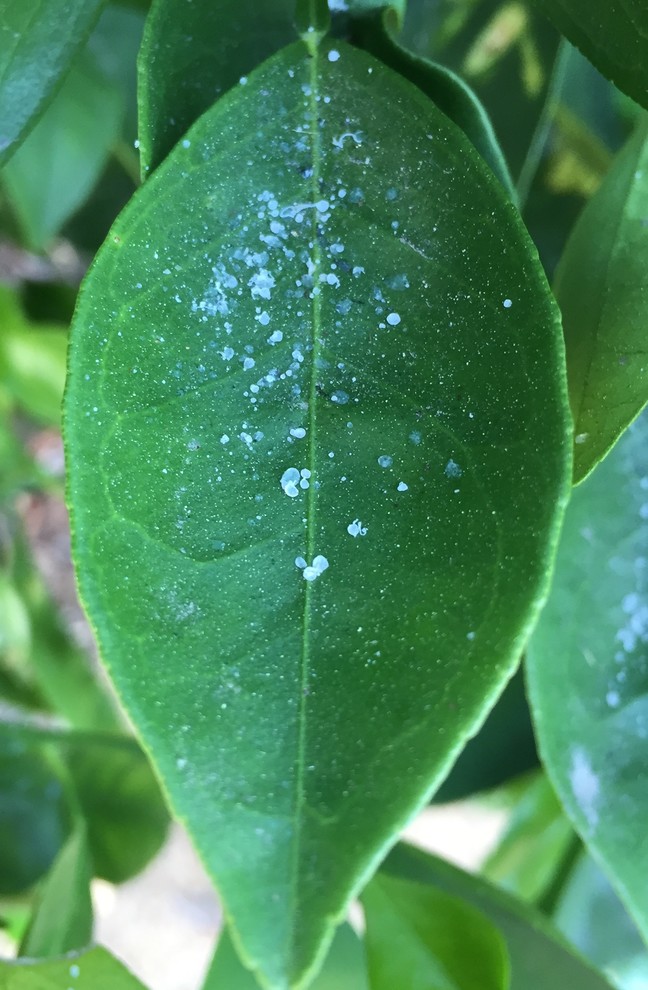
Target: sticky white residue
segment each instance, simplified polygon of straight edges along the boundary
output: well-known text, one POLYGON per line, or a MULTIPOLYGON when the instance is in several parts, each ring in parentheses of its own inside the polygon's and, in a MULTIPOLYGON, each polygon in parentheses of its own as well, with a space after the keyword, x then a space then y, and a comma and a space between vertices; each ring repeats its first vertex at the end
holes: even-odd
POLYGON ((383 468, 388 468, 392 466, 393 462, 393 458, 388 455, 382 455, 378 457, 378 464, 383 468))
POLYGON ((397 326, 401 321, 401 316, 397 313, 393 312, 388 314, 386 318, 386 322, 391 326, 397 326))
POLYGON ((329 10, 334 13, 337 12, 347 12, 349 9, 346 0, 328 0, 329 10))
POLYGON ((296 428, 291 428, 289 432, 291 436, 297 439, 303 439, 306 435, 306 430, 300 426, 296 428))
POLYGON ((295 558, 295 565, 302 570, 304 579, 308 581, 312 581, 319 577, 329 566, 328 560, 323 555, 316 555, 313 560, 312 565, 309 566, 303 557, 299 557, 295 558))
POLYGON ((615 639, 622 644, 624 650, 628 653, 633 652, 639 643, 648 644, 648 604, 637 592, 632 592, 624 596, 621 603, 622 610, 628 618, 625 624, 617 631, 615 639))
POLYGON ((292 498, 296 497, 299 492, 298 485, 300 481, 300 473, 298 469, 294 468, 288 468, 281 477, 280 482, 282 488, 286 495, 292 498))
POLYGON ((599 815, 597 806, 600 795, 600 785, 599 780, 592 768, 587 754, 582 747, 575 747, 571 754, 571 766, 569 772, 569 779, 573 795, 589 826, 593 829, 598 825, 599 815))
POLYGON ((255 366, 255 362, 253 358, 245 357, 243 360, 243 370, 249 370, 255 366))
POLYGON ((574 440, 575 444, 582 444, 586 442, 590 435, 586 432, 584 433, 580 433, 574 436, 574 440))
POLYGON ((219 352, 221 357, 225 360, 230 360, 235 356, 235 351, 230 347, 228 346, 223 348, 223 350, 219 352))
POLYGON ((78 965, 74 964, 69 967, 69 975, 73 978, 77 978, 80 974, 80 968, 78 965))
POLYGON ((270 300, 271 296, 271 290, 275 285, 275 279, 265 268, 261 268, 258 272, 252 275, 248 282, 251 292, 252 298, 260 298, 270 300))
POLYGON ((328 52, 328 60, 331 62, 337 62, 340 57, 339 51, 333 49, 328 52))
POLYGON ((335 390, 331 395, 331 401, 339 405, 343 405, 349 402, 349 397, 347 393, 342 390, 335 390))
POLYGON ((421 443, 422 437, 421 433, 418 431, 412 431, 409 436, 410 441, 415 445, 419 445, 421 443))
POLYGON ((461 467, 454 460, 450 459, 447 463, 444 469, 444 474, 449 478, 457 478, 461 477, 463 472, 461 467))
POLYGON ((187 139, 183 139, 181 143, 183 148, 188 149, 191 145, 191 141, 187 139))
POLYGON ((606 694, 606 702, 610 708, 617 708, 620 703, 620 695, 618 691, 614 689, 609 689, 606 694))
POLYGON ((511 308, 513 304, 511 299, 507 298, 505 299, 504 299, 502 304, 505 309, 507 309, 511 308))
POLYGON ((362 525, 361 521, 359 519, 355 519, 354 521, 347 526, 347 531, 352 537, 365 536, 367 532, 367 527, 362 525))
POLYGON ((397 491, 402 492, 403 492, 407 491, 409 486, 405 483, 401 481, 400 481, 397 486, 397 491))
POLYGON ((269 344, 273 345, 282 341, 283 339, 283 332, 279 330, 275 330, 270 336, 267 341, 269 344))
POLYGON ((270 317, 266 310, 261 312, 254 317, 262 326, 267 326, 270 321, 270 317))
POLYGON ((221 444, 225 445, 229 442, 230 438, 227 434, 223 434, 220 438, 220 440, 221 444))
POLYGON ((346 140, 350 139, 358 146, 362 145, 363 135, 362 131, 353 132, 347 131, 349 132, 344 132, 337 137, 332 138, 332 142, 333 146, 339 149, 342 149, 346 140))

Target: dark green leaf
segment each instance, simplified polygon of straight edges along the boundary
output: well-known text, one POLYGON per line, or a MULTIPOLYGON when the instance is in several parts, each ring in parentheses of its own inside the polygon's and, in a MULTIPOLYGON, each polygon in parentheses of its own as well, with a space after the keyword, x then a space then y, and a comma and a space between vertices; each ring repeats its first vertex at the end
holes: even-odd
POLYGON ((69 954, 63 959, 41 961, 21 960, 14 962, 0 962, 0 990, 63 990, 68 987, 72 990, 144 990, 143 985, 116 959, 101 947, 96 947, 82 953, 69 954))
POLYGON ((120 94, 99 70, 88 51, 84 50, 80 54, 51 105, 3 171, 2 178, 12 209, 16 215, 27 244, 32 250, 44 250, 64 223, 85 200, 97 180, 119 131, 123 115, 123 106, 120 94))
POLYGON ((75 54, 87 37, 101 10, 102 0, 0 0, 0 118, 2 129, 0 133, 0 165, 8 159, 35 120, 69 68, 75 54))
POLYGON ((551 595, 528 650, 528 672, 532 704, 542 758, 565 808, 582 837, 604 867, 646 938, 648 934, 648 846, 644 840, 648 807, 648 765, 646 761, 646 739, 648 735, 648 413, 643 413, 583 485, 575 490, 566 517, 551 595))
POLYGON ((367 927, 365 936, 370 986, 372 990, 468 990, 509 990, 509 963, 505 944, 497 928, 480 912, 465 902, 434 887, 379 874, 365 890, 362 897, 367 927))
POLYGON ((383 866, 383 871, 390 875, 432 885, 449 894, 461 898, 487 916, 503 935, 509 955, 511 967, 510 990, 555 990, 559 987, 571 990, 610 990, 610 984, 594 969, 574 952, 542 914, 483 881, 419 850, 400 844, 390 855, 383 866))
POLYGON ((16 734, 4 728, 0 735, 0 895, 20 893, 34 884, 49 868, 68 835, 71 825, 71 814, 61 781, 48 754, 27 744, 16 734))
POLYGON ((199 116, 211 107, 215 100, 237 83, 266 58, 296 38, 295 15, 295 0, 222 0, 218 3, 204 2, 178 4, 177 0, 154 0, 146 24, 139 60, 139 141, 142 176, 155 169, 199 116))
POLYGON ((512 200, 516 201, 516 195, 510 175, 489 118, 481 103, 471 89, 456 73, 444 66, 413 54, 397 42, 398 15, 392 10, 384 10, 361 19, 356 24, 354 38, 361 46, 418 87, 463 131, 502 183, 512 200))
POLYGON ((47 958, 85 947, 92 939, 93 916, 90 892, 91 866, 84 828, 79 824, 59 853, 41 887, 31 921, 20 947, 19 955, 34 958, 47 958))
POLYGON ((545 13, 565 36, 588 57, 603 74, 642 105, 648 108, 648 8, 643 0, 554 0, 535 0, 536 5, 545 13))
POLYGON ((518 215, 471 144, 421 92, 369 57, 341 43, 318 53, 300 42, 276 56, 204 116, 135 198, 112 232, 83 289, 73 336, 66 427, 75 549, 81 589, 112 675, 170 794, 219 886, 249 962, 276 988, 302 981, 325 946, 327 933, 401 826, 426 801, 512 671, 543 594, 570 468, 562 361, 555 309, 518 215))
MULTIPOLYGON (((368 990, 364 952, 361 943, 349 925, 343 924, 337 930, 321 971, 309 986, 309 990, 368 990)), ((220 936, 216 953, 204 984, 202 990, 258 990, 259 984, 250 971, 244 968, 237 955, 229 935, 226 930, 220 936)))
POLYGON ((623 431, 648 401, 648 377, 645 342, 648 319, 648 252, 646 248, 646 225, 648 214, 648 123, 642 120, 631 139, 616 159, 604 182, 583 211, 569 240, 557 273, 555 292, 562 310, 567 352, 568 376, 575 431, 574 480, 580 482, 605 455, 623 431))

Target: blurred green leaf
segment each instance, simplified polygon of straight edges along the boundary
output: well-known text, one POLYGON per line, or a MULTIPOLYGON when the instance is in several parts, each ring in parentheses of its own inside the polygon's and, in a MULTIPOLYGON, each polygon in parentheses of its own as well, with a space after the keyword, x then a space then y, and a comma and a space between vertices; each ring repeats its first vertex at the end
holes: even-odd
POLYGON ((84 828, 79 822, 57 856, 39 890, 30 924, 20 946, 19 955, 35 959, 52 957, 85 947, 92 939, 93 915, 90 888, 92 872, 84 828))
POLYGON ((123 107, 120 95, 97 67, 88 50, 84 49, 79 55, 56 97, 3 171, 2 178, 9 202, 20 224, 27 246, 37 252, 47 248, 64 223, 82 204, 96 182, 119 132, 123 116, 123 107))
POLYGON ((646 759, 648 719, 648 412, 644 412, 629 428, 589 478, 574 491, 566 516, 551 593, 528 648, 527 665, 531 702, 543 762, 565 808, 582 837, 604 868, 644 934, 648 938, 648 844, 645 837, 648 814, 648 763, 646 759))
POLYGON ((61 990, 72 987, 76 990, 145 990, 144 986, 117 960, 101 947, 94 947, 85 952, 67 954, 65 958, 42 961, 35 961, 27 959, 10 962, 0 962, 0 990, 61 990))
POLYGON ((0 151, 0 164, 4 163, 15 151, 19 143, 33 124, 69 68, 76 53, 87 37, 99 15, 104 0, 0 0, 0 151))
POLYGON ((21 410, 44 423, 56 426, 60 424, 61 405, 66 371, 67 335, 64 327, 58 325, 34 324, 25 316, 16 293, 8 287, 0 285, 0 322, 2 329, 0 336, 0 382, 21 410))
POLYGON ((549 890, 560 872, 574 842, 573 828, 566 817, 552 787, 542 772, 533 775, 523 789, 517 788, 517 799, 505 832, 497 847, 488 857, 481 870, 483 876, 524 900, 537 901, 549 890))
POLYGON ((487 917, 466 902, 433 886, 415 883, 379 873, 368 885, 362 895, 366 924, 365 939, 370 987, 374 990, 460 990, 509 990, 509 963, 505 942, 497 929, 487 917))
POLYGON ((464 872, 437 858, 412 847, 400 844, 390 854, 381 868, 381 873, 431 885, 453 896, 461 898, 488 917, 504 937, 511 964, 510 990, 610 990, 610 984, 588 963, 575 952, 545 917, 534 909, 478 878, 464 872))
POLYGON ((511 199, 515 201, 516 195, 508 168, 486 111, 474 93, 461 77, 443 65, 413 54, 397 41, 398 17, 393 9, 373 13, 358 20, 353 27, 352 40, 418 87, 424 93, 461 129, 501 182, 511 199))
MULTIPOLYGON (((368 990, 365 959, 362 944, 349 924, 342 924, 337 930, 320 972, 308 986, 309 990, 368 990)), ((221 933, 213 961, 201 990, 258 990, 259 984, 251 972, 242 966, 231 939, 226 929, 221 933)))
POLYGON ((50 867, 71 829, 71 812, 63 784, 49 754, 44 750, 30 745, 9 727, 0 726, 0 895, 17 894, 31 887, 50 867))
POLYGON ((213 104, 218 97, 235 85, 266 58, 297 37, 294 21, 295 0, 222 0, 218 3, 186 3, 178 4, 177 0, 154 0, 146 24, 139 60, 140 151, 142 175, 156 168, 197 118, 213 104))
POLYGON ((643 0, 625 0, 621 3, 608 0, 535 0, 536 6, 546 14, 566 37, 589 58, 604 75, 641 104, 648 109, 648 8, 643 0))
POLYGON ((648 351, 646 347, 646 327, 648 323, 648 242, 646 234, 648 219, 648 118, 640 123, 631 139, 620 153, 602 185, 583 211, 569 240, 556 275, 555 292, 562 311, 567 353, 568 377, 575 432, 574 481, 580 482, 605 455, 623 431, 648 401, 648 351))
POLYGON ((603 969, 620 990, 640 990, 648 986, 648 951, 635 926, 606 877, 590 855, 583 853, 576 864, 559 900, 554 916, 555 923, 577 948, 596 965, 603 969))

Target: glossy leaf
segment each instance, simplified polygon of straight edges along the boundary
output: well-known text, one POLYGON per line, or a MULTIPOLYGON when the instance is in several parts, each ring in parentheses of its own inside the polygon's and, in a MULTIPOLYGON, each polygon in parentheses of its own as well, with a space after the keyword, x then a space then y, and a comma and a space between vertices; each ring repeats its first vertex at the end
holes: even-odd
POLYGON ((15 150, 70 67, 74 56, 89 34, 103 4, 103 0, 3 0, 0 4, 0 20, 2 24, 0 51, 0 163, 4 163, 15 150))
POLYGON ((456 897, 461 898, 488 917, 504 937, 511 965, 510 990, 553 990, 557 987, 567 987, 571 990, 610 990, 610 983, 571 948, 544 915, 500 890, 442 860, 416 849, 400 844, 389 856, 382 868, 381 873, 431 885, 456 897))
POLYGON ((362 900, 365 911, 366 928, 365 939, 371 990, 470 990, 508 990, 509 964, 505 943, 497 928, 482 914, 462 900, 433 887, 379 874, 364 891, 362 900))
POLYGON ((295 15, 295 0, 222 0, 218 3, 201 2, 178 4, 177 0, 154 0, 147 20, 138 63, 139 88, 139 142, 142 177, 157 167, 193 123, 224 93, 236 84, 266 58, 296 38, 295 15))
POLYGON ((93 921, 92 904, 90 894, 91 864, 83 827, 79 824, 59 853, 39 892, 33 915, 18 955, 33 958, 47 958, 85 947, 91 941, 93 921))
POLYGON ((645 758, 648 729, 648 589, 646 565, 648 547, 648 413, 643 413, 583 485, 575 490, 567 513, 551 595, 529 648, 528 671, 532 705, 543 761, 564 807, 593 854, 601 862, 646 938, 648 934, 648 847, 645 841, 645 824, 648 811, 648 770, 645 758))
POLYGON ((642 105, 648 108, 648 9, 643 0, 595 0, 535 0, 536 6, 546 14, 566 37, 590 59, 599 70, 617 86, 642 105))
POLYGON ((75 990, 139 990, 145 990, 142 984, 116 959, 106 950, 100 947, 95 947, 85 952, 67 954, 64 958, 41 961, 27 960, 19 960, 15 962, 0 962, 0 990, 61 990, 69 987, 75 990))
POLYGON ((561 348, 553 304, 516 212, 471 145, 420 92, 376 61, 341 43, 317 53, 300 42, 277 55, 203 117, 119 219, 84 286, 72 338, 66 431, 75 551, 82 594, 116 685, 227 904, 247 961, 274 987, 302 984, 346 905, 410 815, 427 800, 513 669, 542 596, 565 492, 568 454, 561 348), (491 385, 504 365, 506 383, 491 385))
POLYGON ((384 10, 359 20, 355 28, 355 36, 361 46, 418 87, 463 131, 501 182, 512 200, 516 201, 516 195, 508 168, 486 111, 474 93, 461 77, 445 66, 415 55, 397 41, 398 16, 394 10, 384 10))
POLYGON ((609 450, 623 431, 648 401, 648 370, 645 352, 645 335, 648 318, 648 252, 646 248, 646 216, 648 212, 648 123, 643 120, 614 163, 604 182, 583 211, 568 242, 557 273, 555 291, 562 311, 567 353, 569 387, 575 430, 574 481, 581 481, 609 450))
MULTIPOLYGON (((362 944, 349 924, 343 924, 337 929, 330 949, 324 961, 322 969, 309 986, 309 990, 368 990, 365 958, 362 944)), ((250 971, 244 968, 237 955, 230 937, 225 929, 221 934, 213 961, 201 990, 258 990, 259 984, 250 971)))
POLYGON ((41 119, 3 170, 1 179, 28 246, 36 251, 45 249, 66 221, 83 202, 97 180, 119 131, 123 113, 122 101, 118 92, 98 69, 88 51, 84 50, 80 54, 57 95, 41 119))
POLYGON ((0 895, 17 894, 29 888, 45 874, 54 860, 71 829, 71 812, 63 785, 48 754, 30 745, 4 726, 0 734, 0 895))

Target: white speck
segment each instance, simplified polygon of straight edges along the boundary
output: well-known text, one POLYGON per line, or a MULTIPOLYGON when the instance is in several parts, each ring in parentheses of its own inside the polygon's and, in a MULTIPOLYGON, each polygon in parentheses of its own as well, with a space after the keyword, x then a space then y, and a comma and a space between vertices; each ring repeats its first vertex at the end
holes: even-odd
POLYGON ((476 634, 474 631, 470 631, 466 634, 466 638, 470 641, 474 641, 476 634))
POLYGON ((247 357, 243 360, 243 370, 249 370, 255 366, 255 362, 253 358, 247 357))
POLYGON ((221 444, 225 445, 229 442, 230 438, 227 434, 223 434, 220 439, 221 444))
POLYGON ((270 318, 269 314, 265 311, 264 311, 254 317, 262 326, 266 326, 270 323, 270 318))
POLYGON ((300 480, 300 472, 295 468, 288 468, 283 474, 280 481, 281 486, 286 495, 292 498, 296 497, 299 493, 297 485, 300 480))
POLYGON ((402 482, 399 482, 397 487, 397 491, 402 492, 403 492, 408 490, 408 485, 405 483, 401 481, 402 482))
POLYGON ((331 394, 331 401, 337 404, 342 405, 348 403, 349 397, 347 393, 342 390, 337 390, 331 394))
POLYGON ((306 435, 306 430, 301 427, 296 428, 290 428, 290 435, 297 439, 303 439, 306 435))
POLYGON ((235 353, 231 347, 227 346, 223 350, 219 352, 223 360, 230 360, 234 357, 235 353))
POLYGON ((609 707, 615 708, 619 706, 620 700, 620 695, 618 691, 614 690, 609 690, 606 694, 606 701, 609 707))
POLYGON ((283 339, 283 332, 279 330, 275 330, 268 339, 268 343, 272 345, 281 342, 283 339))
MULTIPOLYGON (((321 200, 317 202, 316 201, 315 206, 316 210, 320 213, 326 213, 330 209, 330 205, 328 200, 321 200)), ((330 52, 329 57, 330 59, 330 52)))
POLYGON ((187 763, 187 759, 185 758, 178 758, 176 761, 176 765, 178 770, 182 770, 186 767, 187 763))
POLYGON ((187 139, 183 139, 181 143, 183 148, 188 149, 191 145, 191 141, 187 139))
POLYGON ((299 556, 295 558, 295 565, 299 568, 304 570, 307 566, 307 562, 303 557, 299 556))
POLYGON ((583 433, 575 434, 574 440, 575 444, 582 444, 586 442, 589 436, 587 432, 583 433))
POLYGON ((249 79, 245 76, 241 76, 243 77, 240 77, 239 82, 243 86, 247 84, 248 80, 249 79))
POLYGON ((401 323, 401 318, 399 314, 393 312, 388 314, 386 318, 386 322, 391 326, 396 326, 401 323))
POLYGON ((571 755, 571 765, 569 773, 569 777, 573 795, 589 826, 593 829, 598 824, 599 816, 597 805, 600 794, 600 786, 598 778, 592 768, 586 752, 582 747, 575 747, 571 755))
POLYGON ((77 978, 80 974, 80 968, 77 964, 70 965, 69 974, 72 978, 77 978))
POLYGON ((388 468, 392 466, 393 462, 393 458, 388 455, 381 455, 378 459, 378 464, 383 468, 388 468))
POLYGON ((463 472, 462 469, 454 460, 450 459, 447 463, 444 469, 444 474, 449 478, 457 478, 461 477, 463 472))
POLYGON ((410 441, 417 446, 421 443, 422 437, 421 433, 418 431, 412 431, 409 436, 410 441))
POLYGON ((347 526, 347 531, 352 537, 365 536, 367 532, 367 527, 362 525, 361 521, 359 519, 355 519, 354 521, 347 526))
POLYGON ((328 60, 331 62, 335 62, 339 60, 340 56, 339 51, 333 49, 328 52, 328 60))
POLYGON ((503 300, 503 304, 502 304, 505 309, 509 309, 513 306, 512 300, 507 298, 503 300))

